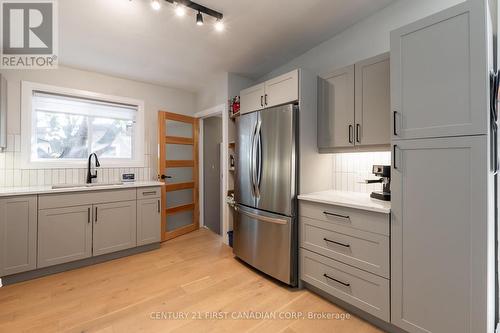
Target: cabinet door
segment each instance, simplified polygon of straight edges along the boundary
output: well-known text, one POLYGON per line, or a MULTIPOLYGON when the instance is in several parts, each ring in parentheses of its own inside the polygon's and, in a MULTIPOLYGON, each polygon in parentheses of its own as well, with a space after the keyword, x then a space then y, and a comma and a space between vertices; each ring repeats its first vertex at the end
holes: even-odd
POLYGON ((354 65, 352 65, 335 71, 318 80, 318 145, 320 152, 332 152, 348 148, 352 149, 354 143, 354 65))
POLYGON ((487 190, 487 136, 418 140, 402 140, 396 142, 394 168, 392 172, 391 266, 392 323, 411 333, 462 333, 487 332, 488 301, 487 276, 488 241, 487 190))
POLYGON ((265 82, 264 107, 271 107, 279 105, 296 101, 299 99, 299 78, 298 69, 272 79, 265 82))
POLYGON ((357 146, 378 147, 384 147, 388 148, 390 145, 390 73, 389 52, 381 55, 365 60, 355 64, 355 143, 357 146))
POLYGON ((161 213, 160 198, 154 199, 145 199, 137 201, 137 246, 158 242, 160 242, 161 238, 161 213))
POLYGON ((391 101, 393 114, 393 138, 398 139, 426 138, 485 134, 487 130, 488 102, 489 94, 488 51, 486 27, 486 2, 482 1, 468 1, 399 29, 391 33, 391 101))
POLYGON ((93 205, 94 215, 93 240, 93 255, 95 256, 131 248, 136 246, 136 234, 137 236, 136 223, 137 219, 136 212, 136 201, 127 201, 122 202, 93 205))
POLYGON ((37 220, 36 216, 37 208, 37 200, 36 196, 20 196, 10 198, 0 199, 0 277, 31 270, 36 268, 36 248, 37 220))
POLYGON ((91 206, 83 206, 40 210, 38 214, 38 268, 64 263, 91 257, 92 253, 92 225, 91 221, 92 217, 91 206))
POLYGON ((262 109, 264 106, 265 84, 263 83, 243 90, 240 93, 240 113, 243 114, 262 109))

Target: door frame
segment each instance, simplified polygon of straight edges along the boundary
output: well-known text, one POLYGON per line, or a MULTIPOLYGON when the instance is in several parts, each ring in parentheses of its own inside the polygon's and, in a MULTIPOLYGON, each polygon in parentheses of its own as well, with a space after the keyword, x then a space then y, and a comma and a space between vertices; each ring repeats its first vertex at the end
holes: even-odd
POLYGON ((191 145, 191 143, 184 143, 190 139, 175 137, 169 137, 166 131, 166 119, 192 124, 193 128, 193 135, 192 139, 193 151, 193 156, 192 160, 186 161, 179 161, 171 165, 171 167, 182 166, 193 166, 193 182, 166 185, 162 186, 161 195, 162 206, 161 215, 161 242, 166 241, 193 231, 199 229, 200 223, 199 194, 199 122, 198 118, 169 112, 161 110, 158 113, 158 123, 157 127, 158 133, 158 180, 161 180, 160 176, 167 167, 166 151, 164 147, 166 143, 178 143, 191 145), (193 188, 193 199, 192 204, 185 205, 186 209, 183 206, 170 208, 166 208, 166 193, 169 192, 169 185, 172 191, 190 188, 193 188), (184 210, 191 210, 187 206, 193 205, 193 223, 179 228, 172 231, 167 231, 167 226, 166 224, 168 212, 173 213, 184 210), (192 161, 192 165, 187 163, 192 161))
POLYGON ((193 116, 200 119, 199 152, 199 190, 200 226, 204 226, 203 215, 201 213, 204 209, 204 197, 203 154, 203 119, 209 117, 221 115, 222 117, 222 160, 223 162, 221 166, 222 175, 220 195, 221 199, 221 235, 225 244, 229 243, 227 232, 229 229, 229 211, 230 207, 226 204, 226 193, 228 189, 228 163, 223 163, 229 160, 228 141, 228 128, 229 114, 227 106, 224 104, 220 104, 214 107, 198 112, 193 116))

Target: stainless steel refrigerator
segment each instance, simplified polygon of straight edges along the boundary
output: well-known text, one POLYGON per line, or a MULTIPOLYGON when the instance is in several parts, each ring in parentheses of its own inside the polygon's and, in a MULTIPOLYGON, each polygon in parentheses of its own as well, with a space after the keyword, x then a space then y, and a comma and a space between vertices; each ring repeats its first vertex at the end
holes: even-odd
POLYGON ((297 239, 297 166, 298 154, 297 137, 298 107, 295 103, 245 114, 237 119, 235 199, 237 204, 233 230, 234 230, 233 249, 235 256, 261 271, 289 285, 296 286, 298 278, 297 267, 298 248, 297 239))

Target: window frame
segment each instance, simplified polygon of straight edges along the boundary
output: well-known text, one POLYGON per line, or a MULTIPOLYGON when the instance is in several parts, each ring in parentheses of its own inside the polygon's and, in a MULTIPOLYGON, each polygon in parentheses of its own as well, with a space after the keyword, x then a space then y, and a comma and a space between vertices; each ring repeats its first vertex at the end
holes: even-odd
POLYGON ((62 160, 31 161, 31 150, 33 135, 32 121, 33 117, 33 107, 32 103, 34 91, 41 91, 47 93, 66 95, 71 97, 91 99, 114 103, 127 104, 137 106, 137 114, 135 126, 135 136, 133 140, 134 151, 131 159, 117 158, 99 158, 102 168, 133 167, 145 167, 144 145, 145 139, 144 101, 130 98, 110 95, 83 90, 56 86, 26 81, 21 81, 21 169, 54 169, 77 168, 87 168, 87 159, 79 160, 74 159, 66 160, 62 160))

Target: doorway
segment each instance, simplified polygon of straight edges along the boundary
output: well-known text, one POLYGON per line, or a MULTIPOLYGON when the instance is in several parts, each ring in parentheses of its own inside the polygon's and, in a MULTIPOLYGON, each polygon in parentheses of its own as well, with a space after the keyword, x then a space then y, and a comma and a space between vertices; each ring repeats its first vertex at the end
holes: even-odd
POLYGON ((221 150, 222 140, 222 116, 214 116, 203 119, 203 191, 204 205, 203 215, 204 226, 220 236, 222 232, 221 200, 221 185, 222 181, 221 158, 222 148, 221 150))

